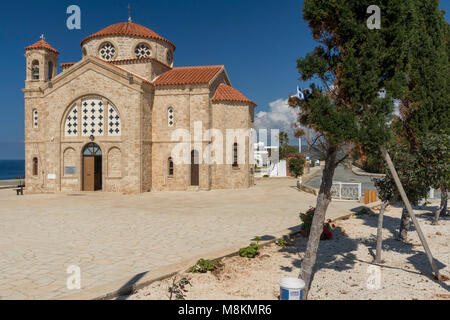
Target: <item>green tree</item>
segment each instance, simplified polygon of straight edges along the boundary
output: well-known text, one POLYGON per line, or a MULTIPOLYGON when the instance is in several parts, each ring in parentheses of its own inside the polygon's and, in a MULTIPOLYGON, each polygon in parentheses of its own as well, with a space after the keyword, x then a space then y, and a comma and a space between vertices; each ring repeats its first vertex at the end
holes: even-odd
POLYGON ((450 184, 450 135, 446 134, 435 134, 431 133, 423 137, 421 141, 420 140, 419 159, 421 165, 426 168, 426 183, 433 188, 437 189, 439 188, 441 192, 441 202, 439 208, 435 212, 433 224, 438 224, 440 215, 447 215, 448 197, 448 192, 450 184))
POLYGON ((304 157, 300 154, 296 154, 296 155, 288 160, 289 171, 296 177, 302 176, 303 174, 304 169, 305 161, 304 157))
POLYGON ((297 151, 296 147, 292 146, 289 145, 289 138, 287 133, 283 131, 279 131, 279 158, 282 159, 287 159, 288 156, 293 153, 296 153, 297 151))
MULTIPOLYGON (((304 19, 308 22, 314 37, 319 44, 314 51, 297 60, 297 67, 302 81, 318 80, 318 85, 312 84, 303 101, 292 96, 289 100, 289 106, 300 107, 299 122, 302 126, 313 129, 317 134, 315 139, 325 152, 325 165, 312 225, 300 275, 306 284, 306 296, 308 290, 327 208, 331 200, 330 194, 334 172, 337 165, 346 159, 348 155, 338 153, 346 144, 359 145, 367 152, 377 150, 392 138, 388 125, 393 108, 393 97, 401 96, 406 80, 405 74, 409 43, 409 18, 414 12, 414 7, 407 2, 388 0, 378 1, 383 13, 383 22, 381 30, 369 30, 366 25, 366 10, 372 1, 339 1, 305 0, 303 10, 304 19), (385 88, 388 93, 384 96, 379 96, 380 88, 385 88)), ((297 135, 305 134, 302 129, 298 129, 297 135)))
MULTIPOLYGON (((408 197, 412 205, 418 205, 420 200, 427 196, 429 189, 429 183, 427 179, 427 169, 416 155, 411 153, 408 144, 400 143, 397 141, 387 146, 390 155, 396 166, 397 173, 408 197)), ((386 166, 385 172, 386 176, 380 179, 375 179, 375 185, 381 200, 390 202, 394 202, 400 199, 396 185, 391 173, 386 166)), ((407 234, 410 224, 409 214, 404 204, 401 218, 398 239, 405 241, 407 238, 407 234)))
MULTIPOLYGON (((428 152, 437 139, 445 140, 445 135, 450 134, 450 83, 448 75, 450 74, 449 53, 449 26, 439 8, 439 0, 431 0, 429 1, 413 1, 417 13, 412 21, 411 45, 412 53, 408 59, 408 85, 407 90, 399 105, 400 116, 394 120, 394 128, 398 137, 405 143, 409 144, 409 152, 412 157, 421 157, 420 153, 427 150, 421 148, 424 143, 428 152), (443 135, 441 139, 435 135, 443 135), (427 142, 427 138, 432 140, 427 142)), ((445 165, 434 164, 428 163, 425 158, 422 162, 428 171, 427 180, 430 186, 441 189, 441 206, 434 216, 438 219, 440 214, 446 214, 446 209, 442 205, 447 199, 448 184, 446 178, 445 165)), ((408 230, 402 230, 410 224, 401 224, 400 234, 405 234, 408 230)), ((398 158, 398 161, 407 161, 410 157, 398 158)), ((429 153, 429 159, 434 159, 433 155, 429 153)), ((405 165, 396 163, 396 165, 405 167, 405 165)), ((441 160, 449 162, 450 158, 441 160)), ((405 219, 409 219, 406 213, 405 219)))

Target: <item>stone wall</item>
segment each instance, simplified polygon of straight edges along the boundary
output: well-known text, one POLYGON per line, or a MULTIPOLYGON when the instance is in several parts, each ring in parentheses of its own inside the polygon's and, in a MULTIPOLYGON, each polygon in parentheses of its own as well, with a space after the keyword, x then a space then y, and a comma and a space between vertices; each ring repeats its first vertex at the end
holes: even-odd
POLYGON ((99 52, 100 47, 106 42, 109 42, 114 45, 116 52, 112 60, 136 59, 135 49, 140 43, 148 45, 152 50, 151 57, 156 59, 169 66, 173 66, 173 61, 167 61, 167 53, 170 52, 173 56, 173 47, 166 42, 154 39, 150 39, 126 36, 103 36, 105 37, 93 38, 88 40, 83 44, 83 48, 88 56, 93 56, 100 57, 99 52))
MULTIPOLYGON (((128 80, 123 75, 115 74, 92 62, 85 62, 84 66, 75 66, 61 74, 50 84, 44 84, 42 92, 25 91, 25 113, 26 177, 27 191, 32 192, 78 191, 82 190, 82 152, 85 145, 90 142, 89 137, 80 136, 67 138, 64 134, 64 124, 67 114, 74 104, 84 98, 92 96, 104 97, 116 107, 121 117, 122 136, 101 136, 95 137, 95 142, 102 148, 103 190, 130 193, 141 192, 141 131, 140 122, 135 120, 141 118, 141 97, 142 93, 141 84, 137 83, 130 84, 128 80), (67 178, 64 174, 64 151, 68 148, 73 149, 78 158, 72 156, 70 161, 75 161, 76 173, 67 178), (111 148, 115 148, 121 152, 121 167, 111 166, 108 162, 108 153, 111 148), (40 170, 37 176, 32 176, 32 157, 38 157, 40 170), (31 115, 33 109, 37 109, 39 113, 39 128, 33 128, 31 115), (107 173, 107 168, 114 168, 114 177, 110 177, 107 173)), ((117 160, 117 151, 113 161, 117 160)))
MULTIPOLYGON (((116 108, 121 120, 121 136, 102 135, 94 137, 94 142, 102 149, 102 190, 107 191, 129 193, 170 190, 191 190, 191 175, 190 154, 193 149, 199 152, 201 161, 212 156, 208 149, 213 141, 206 132, 210 129, 219 129, 227 143, 223 148, 224 155, 231 154, 232 142, 226 140, 226 129, 243 129, 246 133, 249 128, 253 128, 253 106, 243 103, 226 103, 212 104, 211 99, 219 83, 229 83, 226 73, 222 71, 210 84, 155 87, 136 78, 131 82, 123 71, 95 59, 88 57, 56 76, 51 82, 27 80, 25 90, 25 144, 27 192, 74 192, 83 190, 83 149, 92 140, 87 136, 65 136, 65 120, 76 103, 80 108, 83 99, 98 97, 103 99, 104 105, 111 103, 116 108), (169 159, 179 140, 173 136, 177 129, 185 129, 188 135, 184 144, 187 163, 177 163, 174 158, 174 174, 169 176, 169 159), (168 108, 174 108, 174 126, 168 126, 168 108), (39 125, 33 128, 33 109, 38 111, 39 125), (38 158, 39 168, 37 175, 33 175, 33 158, 38 158), (65 174, 65 167, 71 169, 65 174)), ((199 165, 199 190, 206 190, 222 188, 245 188, 253 185, 253 174, 249 165, 249 139, 244 137, 239 143, 239 150, 244 150, 243 163, 233 168, 231 163, 211 164, 202 161, 199 165)), ((86 45, 92 46, 91 51, 105 38, 88 41, 86 45)), ((129 41, 139 40, 118 37, 119 48, 129 41)), ((42 58, 44 53, 34 52, 28 59, 42 58)), ((155 62, 158 72, 163 72, 165 67, 155 62)), ((146 64, 136 64, 132 68, 144 67, 149 68, 146 64)), ((78 125, 81 133, 81 121, 78 125)))

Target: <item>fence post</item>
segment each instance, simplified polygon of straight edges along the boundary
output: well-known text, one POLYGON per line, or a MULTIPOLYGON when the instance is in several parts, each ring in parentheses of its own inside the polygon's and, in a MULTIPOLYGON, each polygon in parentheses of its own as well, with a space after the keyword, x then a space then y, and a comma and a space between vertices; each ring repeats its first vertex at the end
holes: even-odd
POLYGON ((435 278, 440 281, 442 280, 439 273, 439 269, 438 269, 433 256, 427 242, 426 238, 423 233, 408 198, 392 161, 389 154, 384 146, 381 147, 381 151, 388 165, 390 171, 393 177, 404 204, 408 211, 409 215, 413 222, 425 252, 427 256, 429 262, 434 273, 435 278))

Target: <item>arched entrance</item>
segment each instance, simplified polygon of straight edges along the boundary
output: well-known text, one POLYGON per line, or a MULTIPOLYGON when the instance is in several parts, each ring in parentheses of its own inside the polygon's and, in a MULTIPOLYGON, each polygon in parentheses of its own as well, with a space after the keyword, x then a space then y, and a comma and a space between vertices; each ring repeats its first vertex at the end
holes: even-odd
POLYGON ((199 160, 198 153, 196 150, 192 150, 191 155, 191 186, 199 186, 199 160))
POLYGON ((83 150, 83 191, 96 191, 102 189, 102 153, 101 149, 97 144, 93 143, 88 143, 83 150))

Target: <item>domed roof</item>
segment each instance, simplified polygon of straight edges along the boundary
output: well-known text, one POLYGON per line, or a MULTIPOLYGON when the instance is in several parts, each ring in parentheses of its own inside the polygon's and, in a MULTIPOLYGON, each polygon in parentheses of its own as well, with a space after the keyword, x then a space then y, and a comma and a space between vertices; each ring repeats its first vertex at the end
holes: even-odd
POLYGON ((82 40, 81 45, 88 40, 94 38, 106 36, 133 36, 156 39, 163 41, 171 45, 175 49, 175 45, 166 39, 162 37, 152 30, 148 28, 138 24, 130 22, 120 22, 122 23, 117 23, 109 26, 93 34, 82 40))
POLYGON ((52 47, 49 43, 42 39, 41 40, 25 48, 25 50, 40 49, 45 49, 50 51, 53 52, 58 55, 59 53, 57 50, 52 47))

